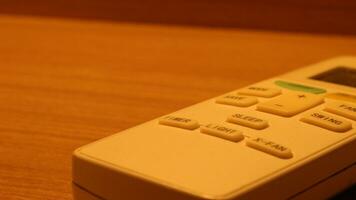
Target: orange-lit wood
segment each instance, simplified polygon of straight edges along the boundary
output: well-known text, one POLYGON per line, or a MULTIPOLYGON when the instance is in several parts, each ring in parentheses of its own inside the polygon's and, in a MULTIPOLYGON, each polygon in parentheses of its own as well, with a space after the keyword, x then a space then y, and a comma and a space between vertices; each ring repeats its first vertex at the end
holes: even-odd
POLYGON ((258 32, 235 29, 209 29, 151 25, 143 25, 35 18, 26 18, 7 16, 0 16, 0 181, 0 199, 71 199, 71 152, 79 146, 162 115, 247 84, 334 56, 356 54, 356 37, 298 34, 275 32, 258 32))

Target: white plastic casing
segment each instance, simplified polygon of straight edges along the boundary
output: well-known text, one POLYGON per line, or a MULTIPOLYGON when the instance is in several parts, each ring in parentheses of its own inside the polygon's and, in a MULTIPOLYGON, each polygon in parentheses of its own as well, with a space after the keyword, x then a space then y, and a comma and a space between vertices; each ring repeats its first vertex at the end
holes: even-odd
MULTIPOLYGON (((341 116, 337 116, 352 123, 352 129, 342 133, 335 132, 302 122, 299 119, 306 113, 301 113, 291 117, 283 117, 263 112, 257 111, 255 105, 245 108, 214 103, 216 98, 208 100, 170 114, 198 120, 200 124, 213 123, 228 124, 248 136, 256 136, 268 139, 284 145, 291 149, 293 157, 289 159, 282 159, 246 146, 245 141, 233 142, 206 134, 200 133, 199 129, 193 130, 187 130, 158 124, 158 119, 153 120, 97 141, 79 148, 73 154, 73 180, 74 196, 76 200, 95 199, 122 200, 151 199, 188 200, 199 199, 251 199, 324 198, 356 183, 356 122, 341 116), (242 126, 226 123, 227 117, 235 113, 246 113, 268 121, 269 127, 262 130, 257 130, 242 126)), ((323 62, 254 84, 274 88, 281 88, 283 94, 293 91, 276 86, 275 81, 280 80, 326 89, 328 93, 339 92, 356 96, 356 88, 314 80, 307 78, 338 66, 346 66, 356 69, 356 57, 341 57, 323 62)), ((308 110, 323 110, 325 103, 308 110)), ((267 101, 272 98, 259 98, 259 102, 267 101)), ((325 98, 325 102, 333 100, 325 98)))

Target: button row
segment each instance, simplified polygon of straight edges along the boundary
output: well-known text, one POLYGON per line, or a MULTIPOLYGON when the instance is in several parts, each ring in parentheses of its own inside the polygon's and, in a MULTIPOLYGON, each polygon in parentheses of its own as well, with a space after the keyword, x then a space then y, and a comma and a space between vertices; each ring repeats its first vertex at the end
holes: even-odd
MULTIPOLYGON (((290 149, 280 144, 258 137, 251 137, 246 140, 246 145, 250 147, 283 159, 292 158, 293 155, 290 149)), ((238 142, 244 139, 244 136, 241 131, 229 127, 225 125, 210 123, 211 124, 204 125, 200 127, 200 132, 206 134, 224 139, 235 142, 238 142)), ((171 116, 167 116, 160 119, 159 124, 177 127, 185 129, 193 130, 199 127, 198 121, 187 118, 171 116)), ((259 119, 244 115, 240 115, 237 119, 250 120, 260 123, 264 122, 259 119)))
MULTIPOLYGON (((290 93, 284 94, 271 100, 257 105, 257 110, 260 111, 286 117, 290 117, 305 111, 320 104, 324 102, 323 97, 310 93, 294 92, 290 93)), ((356 120, 356 104, 351 103, 337 102, 328 102, 325 107, 325 111, 342 116, 348 118, 352 120, 356 120)), ((228 94, 221 97, 216 100, 217 103, 232 105, 242 107, 250 106, 255 104, 258 102, 257 98, 237 95, 232 94, 228 94)), ((264 122, 260 124, 256 121, 248 117, 244 118, 238 114, 229 117, 227 121, 230 122, 256 129, 262 129, 266 127, 268 123, 264 122)), ((304 121, 311 121, 309 120, 301 120, 304 121)), ((263 89, 268 90, 267 87, 263 89)), ((250 87, 253 88, 258 88, 256 87, 250 87)))
POLYGON ((238 91, 237 94, 228 94, 220 97, 216 99, 216 103, 229 105, 241 107, 246 107, 251 106, 257 103, 258 103, 258 99, 255 97, 261 97, 270 98, 281 94, 281 90, 280 89, 270 88, 258 86, 249 86, 238 91), (243 96, 243 95, 247 95, 248 96, 243 96))
MULTIPOLYGON (((248 115, 247 115, 239 113, 232 115, 228 117, 226 121, 235 124, 240 125, 254 129, 260 130, 268 127, 268 122, 265 120, 255 117, 248 115)), ((189 130, 193 130, 199 127, 200 126, 198 122, 198 121, 191 119, 182 117, 178 117, 169 115, 169 116, 164 117, 159 120, 159 124, 176 127, 185 129, 189 130)))
MULTIPOLYGON (((169 115, 159 120, 159 124, 181 128, 191 130, 198 129, 196 128, 200 127, 200 132, 213 136, 221 138, 235 142, 241 141, 244 137, 241 131, 229 127, 224 125, 216 124, 212 123, 202 126, 199 125, 198 121, 192 119, 181 117, 173 116, 169 115)), ((345 132, 352 129, 352 124, 340 118, 336 117, 321 111, 314 111, 316 112, 311 112, 303 116, 300 120, 303 122, 323 128, 333 131, 338 132, 345 132)), ((250 147, 281 158, 291 158, 292 156, 290 149, 284 146, 262 138, 250 138, 246 141, 246 145, 250 147)), ((265 120, 257 118, 252 116, 241 114, 235 114, 228 117, 227 122, 228 122, 256 129, 262 129, 268 127, 268 122, 265 120)), ((343 104, 336 107, 342 107, 339 109, 344 109, 349 110, 350 108, 352 113, 354 107, 349 107, 343 104)))
MULTIPOLYGON (((282 81, 275 81, 275 84, 281 87, 302 92, 292 92, 285 94, 266 102, 257 105, 257 110, 285 117, 291 117, 323 103, 324 101, 323 97, 314 94, 326 93, 326 89, 319 88, 293 83, 282 81)), ((216 103, 236 106, 241 107, 247 107, 258 103, 258 99, 255 97, 264 97, 269 98, 282 94, 280 89, 257 86, 249 86, 238 91, 237 94, 227 94, 216 99, 216 103), (241 96, 240 94, 245 95, 249 96, 241 96)), ((356 101, 356 96, 340 93, 330 93, 325 95, 326 98, 341 100, 346 101, 351 103, 343 103, 337 102, 331 103, 327 103, 326 107, 324 110, 356 121, 356 104, 352 104, 356 101)))
POLYGON ((261 103, 257 105, 257 110, 285 117, 289 117, 293 116, 318 105, 324 102, 323 97, 319 96, 312 93, 298 92, 291 92, 289 93, 280 95, 282 91, 280 89, 261 87, 251 86, 238 91, 238 94, 228 94, 220 97, 216 99, 216 103, 230 105, 240 107, 246 107, 251 106, 258 103, 258 99, 252 96, 263 97, 272 97, 281 95, 273 99, 266 102, 261 103), (241 96, 243 95, 252 95, 250 96, 241 96))

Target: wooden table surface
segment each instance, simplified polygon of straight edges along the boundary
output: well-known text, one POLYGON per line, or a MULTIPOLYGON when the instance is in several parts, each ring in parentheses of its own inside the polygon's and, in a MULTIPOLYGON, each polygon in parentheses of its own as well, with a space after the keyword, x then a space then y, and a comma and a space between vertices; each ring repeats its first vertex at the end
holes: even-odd
POLYGON ((277 32, 263 32, 234 29, 217 29, 118 23, 98 21, 87 21, 10 16, 0 15, 0 22, 0 199, 71 199, 71 153, 77 147, 162 115, 240 87, 302 66, 335 56, 356 54, 356 36, 318 35, 277 32))

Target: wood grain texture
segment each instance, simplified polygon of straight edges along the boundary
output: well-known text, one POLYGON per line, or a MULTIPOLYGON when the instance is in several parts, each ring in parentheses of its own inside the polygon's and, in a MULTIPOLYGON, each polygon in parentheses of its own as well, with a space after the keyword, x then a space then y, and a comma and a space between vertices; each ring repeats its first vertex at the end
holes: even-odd
POLYGON ((298 34, 278 32, 260 32, 235 29, 215 29, 172 26, 145 25, 37 18, 25 18, 2 15, 0 19, 0 182, 0 199, 43 199, 64 200, 71 199, 71 154, 74 149, 82 145, 162 115, 236 88, 309 64, 331 57, 346 54, 356 54, 356 37, 298 34))

